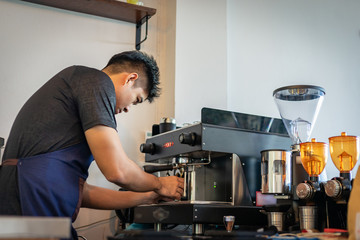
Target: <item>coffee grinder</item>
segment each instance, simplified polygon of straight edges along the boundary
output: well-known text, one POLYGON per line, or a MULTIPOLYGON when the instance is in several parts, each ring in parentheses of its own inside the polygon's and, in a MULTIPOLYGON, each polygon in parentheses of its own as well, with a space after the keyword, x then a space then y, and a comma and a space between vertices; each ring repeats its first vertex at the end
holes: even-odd
POLYGON ((349 136, 343 131, 340 136, 329 137, 330 152, 332 160, 336 167, 340 172, 340 176, 327 181, 325 185, 325 193, 329 198, 327 202, 328 206, 328 224, 330 228, 347 229, 347 206, 352 186, 351 177, 351 172, 356 164, 359 157, 359 137, 355 136, 349 136))
POLYGON ((292 220, 290 224, 296 225, 299 221, 297 212, 298 208, 298 197, 295 190, 297 185, 305 180, 309 180, 309 176, 303 167, 300 156, 300 143, 308 142, 324 98, 325 90, 319 86, 307 85, 292 85, 279 88, 273 91, 273 96, 281 117, 289 135, 292 140, 291 151, 291 188, 288 194, 281 196, 280 195, 276 196, 279 202, 287 202, 293 205, 290 211, 292 211, 292 220))
POLYGON ((316 142, 315 137, 310 142, 300 143, 300 156, 302 164, 305 170, 309 175, 309 179, 297 185, 296 190, 296 194, 300 200, 299 203, 299 210, 300 226, 301 230, 312 230, 316 229, 321 231, 325 228, 326 210, 326 197, 323 185, 319 180, 319 176, 324 169, 328 158, 328 143, 316 142))

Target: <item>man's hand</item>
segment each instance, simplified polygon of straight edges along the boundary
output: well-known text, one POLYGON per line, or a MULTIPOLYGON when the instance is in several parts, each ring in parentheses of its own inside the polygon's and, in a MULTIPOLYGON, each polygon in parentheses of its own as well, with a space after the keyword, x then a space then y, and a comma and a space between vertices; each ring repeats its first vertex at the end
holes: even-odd
POLYGON ((129 208, 145 204, 155 204, 160 202, 158 201, 173 201, 172 198, 163 197, 157 193, 153 191, 145 192, 121 191, 113 190, 92 185, 88 184, 85 182, 83 190, 82 207, 97 209, 111 210, 118 209, 129 208))
POLYGON ((180 200, 183 194, 184 188, 184 180, 185 179, 174 176, 170 176, 166 177, 160 177, 159 180, 161 184, 161 188, 155 192, 162 196, 168 198, 180 200))

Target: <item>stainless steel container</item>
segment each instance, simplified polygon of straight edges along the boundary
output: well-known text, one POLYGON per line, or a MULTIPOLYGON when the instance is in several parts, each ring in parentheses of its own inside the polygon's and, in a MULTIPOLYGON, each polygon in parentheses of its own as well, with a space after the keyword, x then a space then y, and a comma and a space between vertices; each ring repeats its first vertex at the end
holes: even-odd
POLYGON ((303 230, 312 230, 317 229, 317 220, 318 216, 317 207, 315 206, 299 206, 299 211, 300 225, 300 229, 303 230))
POLYGON ((262 177, 261 190, 262 193, 277 194, 289 194, 291 190, 291 152, 289 151, 277 149, 271 149, 269 150, 265 150, 261 151, 261 173, 262 177))
POLYGON ((268 222, 268 226, 274 226, 276 227, 278 231, 284 231, 284 227, 285 213, 283 212, 267 212, 268 222))

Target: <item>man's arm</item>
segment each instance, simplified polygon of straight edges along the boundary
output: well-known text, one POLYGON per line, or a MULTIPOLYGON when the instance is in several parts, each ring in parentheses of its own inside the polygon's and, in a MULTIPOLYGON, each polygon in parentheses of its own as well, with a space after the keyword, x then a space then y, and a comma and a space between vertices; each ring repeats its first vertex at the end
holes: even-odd
POLYGON ((136 206, 143 204, 149 204, 156 203, 160 196, 154 192, 143 192, 121 191, 117 191, 109 189, 99 187, 88 184, 85 182, 84 186, 83 191, 82 207, 106 210, 110 210, 128 208, 136 206))
POLYGON ((99 125, 85 131, 85 135, 90 149, 99 168, 106 178, 109 181, 127 189, 127 190, 143 192, 148 191, 154 191, 160 194, 160 195, 176 199, 180 199, 183 192, 183 179, 174 176, 170 177, 157 178, 156 176, 144 172, 138 165, 128 158, 123 148, 117 133, 115 129, 103 125, 99 125))

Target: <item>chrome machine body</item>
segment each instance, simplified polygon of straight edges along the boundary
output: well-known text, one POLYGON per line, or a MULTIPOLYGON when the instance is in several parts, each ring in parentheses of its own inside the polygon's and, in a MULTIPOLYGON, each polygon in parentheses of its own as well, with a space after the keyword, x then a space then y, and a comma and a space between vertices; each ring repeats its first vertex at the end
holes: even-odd
POLYGON ((256 191, 260 191, 261 185, 261 151, 265 149, 273 149, 288 148, 291 141, 281 120, 272 118, 206 108, 203 108, 201 122, 192 125, 156 135, 147 139, 141 147, 141 152, 146 153, 145 157, 146 163, 156 165, 149 168, 168 170, 167 174, 180 176, 185 178, 185 189, 182 201, 135 207, 134 212, 134 222, 139 223, 170 224, 194 224, 195 234, 202 231, 202 224, 223 224, 223 216, 234 215, 236 219, 235 224, 242 225, 265 226, 267 222, 265 215, 259 211, 263 208, 255 206, 256 191))

